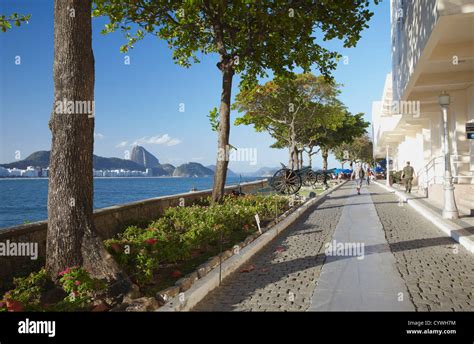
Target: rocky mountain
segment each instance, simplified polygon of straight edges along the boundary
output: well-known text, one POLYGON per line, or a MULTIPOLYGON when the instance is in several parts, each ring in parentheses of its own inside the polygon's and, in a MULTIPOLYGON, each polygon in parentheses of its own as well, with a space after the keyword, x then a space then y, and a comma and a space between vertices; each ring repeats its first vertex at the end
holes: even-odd
POLYGON ((147 151, 144 147, 136 145, 132 149, 130 160, 146 168, 152 168, 157 167, 160 165, 158 160, 154 155, 147 151))
POLYGON ((167 174, 171 176, 176 168, 176 167, 171 164, 161 164, 160 166, 166 173, 167 171, 167 174))
MULTIPOLYGON (((118 158, 109 158, 93 155, 93 167, 97 170, 101 170, 122 169, 129 170, 144 171, 145 167, 138 164, 132 161, 118 158)), ((0 165, 6 168, 12 168, 25 169, 29 166, 45 168, 49 167, 50 151, 37 151, 28 156, 27 158, 22 160, 10 163, 0 165)))
POLYGON ((177 167, 176 168, 173 173, 173 176, 178 177, 199 177, 212 176, 215 174, 214 173, 211 169, 207 168, 201 164, 193 162, 183 164, 177 167))
POLYGON ((175 169, 175 168, 173 165, 169 164, 161 164, 157 166, 152 168, 151 168, 153 177, 154 176, 172 176, 175 169))
MULTIPOLYGON (((229 169, 227 171, 227 176, 230 177, 237 177, 238 175, 238 174, 229 169)), ((216 165, 209 165, 205 167, 213 171, 214 173, 216 169, 216 165)))

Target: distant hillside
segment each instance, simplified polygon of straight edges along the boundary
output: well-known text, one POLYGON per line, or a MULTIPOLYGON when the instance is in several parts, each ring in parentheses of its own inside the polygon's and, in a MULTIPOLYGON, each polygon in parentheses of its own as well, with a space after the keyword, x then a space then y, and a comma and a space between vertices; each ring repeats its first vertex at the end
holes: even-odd
POLYGON ((146 168, 130 160, 115 158, 114 157, 110 158, 102 157, 94 155, 93 158, 93 165, 94 169, 98 170, 102 170, 109 169, 107 170, 118 169, 144 171, 146 170, 146 168))
POLYGON ((12 168, 25 169, 29 166, 45 168, 49 166, 49 161, 50 151, 38 151, 33 153, 26 158, 25 159, 10 163, 0 165, 6 168, 12 168))
MULTIPOLYGON (((238 175, 238 174, 229 169, 227 171, 227 176, 230 177, 237 177, 238 175)), ((205 167, 213 171, 214 173, 216 169, 216 165, 209 165, 205 167)))
POLYGON ((178 177, 200 177, 211 176, 215 173, 210 169, 205 167, 201 164, 193 162, 192 162, 178 166, 175 170, 174 169, 173 176, 178 177))
POLYGON ((160 166, 163 170, 167 172, 167 174, 171 176, 176 168, 176 167, 171 164, 161 164, 160 166))
MULTIPOLYGON (((93 155, 93 166, 96 170, 113 169, 121 169, 130 170, 145 171, 145 167, 138 164, 132 161, 118 158, 109 158, 93 155)), ((10 163, 0 165, 6 168, 12 168, 25 169, 29 166, 45 168, 49 167, 50 151, 37 151, 28 156, 26 159, 10 163)))
POLYGON ((269 177, 273 176, 275 172, 281 168, 282 167, 263 167, 253 172, 248 172, 242 175, 248 176, 255 177, 269 177))
POLYGON ((160 165, 158 160, 154 155, 147 151, 144 147, 136 145, 132 149, 130 160, 146 168, 150 168, 157 167, 160 165))

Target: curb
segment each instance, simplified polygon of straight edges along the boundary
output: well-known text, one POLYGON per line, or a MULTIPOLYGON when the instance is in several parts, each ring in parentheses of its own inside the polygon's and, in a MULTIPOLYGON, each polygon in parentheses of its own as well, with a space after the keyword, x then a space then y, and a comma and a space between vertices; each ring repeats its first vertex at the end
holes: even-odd
POLYGON ((235 254, 223 262, 220 268, 216 267, 204 277, 196 281, 190 289, 175 297, 157 310, 157 312, 190 311, 198 303, 210 292, 214 289, 219 286, 220 276, 222 280, 237 270, 258 252, 292 224, 312 206, 322 201, 331 193, 346 183, 344 182, 333 187, 325 191, 318 196, 307 201, 281 221, 265 232, 251 243, 240 250, 239 254, 235 254))
POLYGON ((413 209, 433 224, 448 236, 455 240, 469 251, 469 252, 474 253, 474 240, 470 238, 471 234, 463 227, 451 221, 442 218, 438 213, 427 207, 415 199, 411 198, 392 187, 389 187, 379 182, 375 181, 375 183, 390 192, 398 196, 404 203, 408 203, 413 209))

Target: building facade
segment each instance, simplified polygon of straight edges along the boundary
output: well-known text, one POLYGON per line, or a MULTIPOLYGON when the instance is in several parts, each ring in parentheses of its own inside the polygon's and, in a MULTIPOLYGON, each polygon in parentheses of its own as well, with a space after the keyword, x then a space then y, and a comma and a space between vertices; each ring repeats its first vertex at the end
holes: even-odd
POLYGON ((451 170, 454 178, 456 203, 462 213, 470 213, 474 206, 474 141, 466 136, 466 123, 474 121, 474 0, 391 0, 392 63, 392 73, 387 76, 381 101, 374 102, 372 112, 374 143, 374 157, 383 159, 388 155, 393 162, 392 169, 401 170, 408 160, 416 171, 418 189, 436 203, 442 203, 443 199, 442 191, 443 177, 445 168, 442 112, 438 99, 439 95, 445 92, 451 97, 448 112, 449 145, 451 170))

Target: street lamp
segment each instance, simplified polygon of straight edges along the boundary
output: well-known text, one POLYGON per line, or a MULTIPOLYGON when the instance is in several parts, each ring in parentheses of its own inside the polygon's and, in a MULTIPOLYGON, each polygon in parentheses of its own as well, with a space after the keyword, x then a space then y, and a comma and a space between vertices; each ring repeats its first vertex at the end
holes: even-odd
POLYGON ((389 145, 387 145, 386 148, 386 186, 390 187, 390 168, 389 151, 389 145))
POLYGON ((448 119, 447 117, 448 113, 448 108, 450 104, 450 96, 445 91, 438 98, 439 104, 442 109, 442 119, 444 130, 443 134, 445 166, 444 181, 444 199, 443 218, 450 219, 455 219, 459 218, 459 213, 455 201, 453 181, 451 170, 450 155, 449 142, 448 119))

